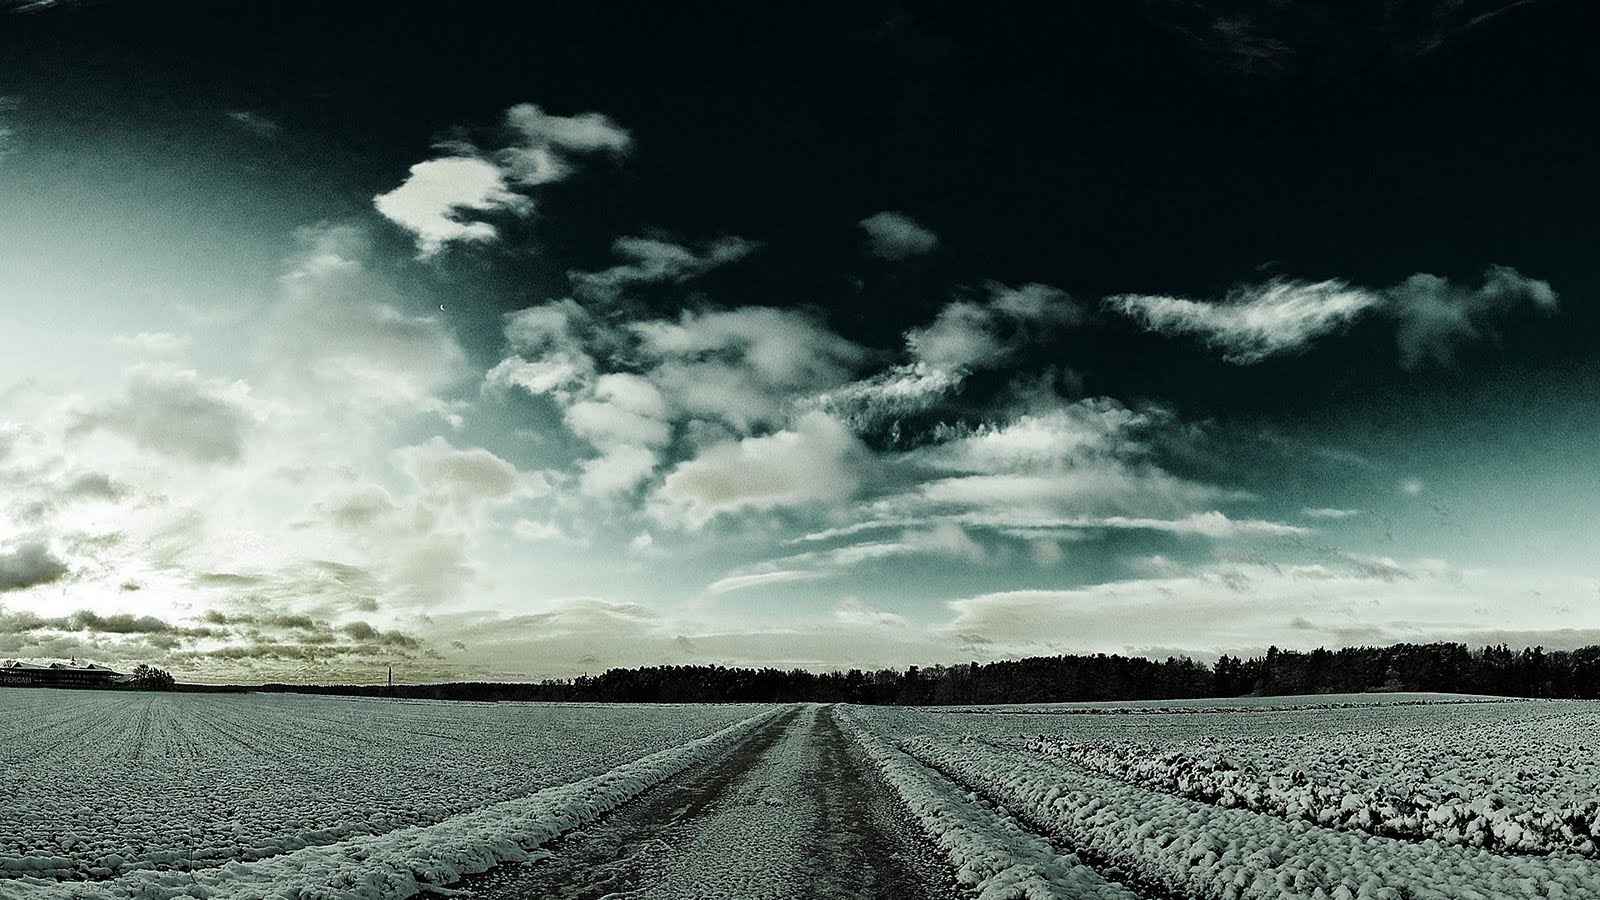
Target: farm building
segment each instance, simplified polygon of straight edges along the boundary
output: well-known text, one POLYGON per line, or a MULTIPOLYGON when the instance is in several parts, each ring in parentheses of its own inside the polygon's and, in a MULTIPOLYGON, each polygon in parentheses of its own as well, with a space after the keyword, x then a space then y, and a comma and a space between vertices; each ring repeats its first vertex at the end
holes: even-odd
POLYGON ((123 674, 107 667, 94 664, 80 665, 59 662, 40 664, 17 660, 8 660, 0 664, 0 685, 63 686, 86 686, 107 685, 127 678, 123 674))

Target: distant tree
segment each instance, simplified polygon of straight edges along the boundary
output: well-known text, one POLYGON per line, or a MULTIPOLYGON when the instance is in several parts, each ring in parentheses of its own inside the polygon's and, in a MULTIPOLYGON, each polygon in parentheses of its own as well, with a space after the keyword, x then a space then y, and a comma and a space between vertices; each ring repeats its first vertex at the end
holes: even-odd
POLYGON ((132 675, 135 683, 144 689, 153 690, 171 690, 175 683, 174 677, 167 671, 141 663, 133 669, 132 675))

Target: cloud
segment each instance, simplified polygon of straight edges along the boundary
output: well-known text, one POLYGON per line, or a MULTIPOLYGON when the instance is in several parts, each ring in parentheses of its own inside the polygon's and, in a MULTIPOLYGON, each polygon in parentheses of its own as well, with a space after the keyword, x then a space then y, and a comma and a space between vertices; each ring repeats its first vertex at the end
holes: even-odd
POLYGON ((10 549, 0 551, 0 592, 22 590, 58 581, 67 575, 68 569, 65 563, 55 556, 45 541, 31 540, 20 544, 10 549))
POLYGON ((729 576, 718 580, 707 586, 706 590, 713 594, 722 594, 752 588, 811 581, 827 577, 829 573, 813 570, 777 570, 765 572, 729 576))
POLYGON ((845 598, 836 605, 834 615, 836 621, 848 627, 859 628, 899 628, 908 625, 907 621, 903 616, 873 607, 856 598, 845 598))
MULTIPOLYGON (((952 618, 937 628, 944 634, 978 639, 994 653, 1128 651, 1150 646, 1183 647, 1202 654, 1295 643, 1299 646, 1454 639, 1493 622, 1488 611, 1523 575, 1489 570, 1462 572, 1435 561, 1365 560, 1347 557, 1326 565, 1278 565, 1267 563, 1216 563, 1185 567, 1168 563, 1161 577, 1112 581, 1058 589, 1002 591, 951 601, 952 618)), ((1581 585, 1556 581, 1544 585, 1554 597, 1528 605, 1523 628, 1593 627, 1594 622, 1574 623, 1561 606, 1581 592, 1581 585)))
POLYGON ((526 519, 520 519, 512 525, 513 534, 519 539, 527 542, 534 543, 562 538, 563 533, 559 526, 549 522, 537 522, 526 519))
POLYGON ((1555 311, 1559 299, 1548 283, 1527 277, 1508 267, 1490 266, 1480 287, 1468 289, 1431 274, 1419 273, 1388 289, 1356 287, 1338 279, 1312 283, 1278 278, 1264 284, 1236 286, 1220 301, 1210 303, 1169 296, 1127 294, 1108 297, 1105 306, 1135 320, 1147 330, 1167 335, 1192 334, 1221 353, 1226 361, 1240 365, 1254 364, 1273 356, 1300 351, 1315 339, 1345 327, 1370 312, 1383 314, 1394 321, 1402 366, 1412 369, 1426 362, 1451 364, 1457 346, 1492 334, 1491 324, 1527 305, 1544 312, 1555 311))
MULTIPOLYGON (((0 118, 0 161, 15 150, 15 129, 7 124, 4 118, 0 118)), ((20 103, 15 97, 0 95, 0 117, 17 109, 20 103)))
POLYGON ((943 400, 957 393, 965 381, 962 374, 920 363, 897 366, 864 379, 825 391, 814 398, 814 405, 838 418, 859 434, 875 432, 896 425, 900 420, 927 412, 943 400))
POLYGON ((1547 282, 1526 277, 1510 267, 1492 266, 1486 270, 1482 285, 1476 288, 1453 285, 1444 279, 1430 274, 1416 274, 1387 291, 1388 311, 1397 321, 1397 339, 1402 367, 1414 368, 1428 361, 1445 365, 1453 363, 1456 345, 1481 339, 1492 334, 1491 325, 1494 320, 1504 318, 1526 305, 1545 313, 1556 311, 1559 299, 1547 282))
POLYGON ((307 250, 294 269, 280 279, 282 297, 268 317, 259 353, 268 368, 272 388, 294 399, 298 411, 317 411, 348 425, 398 414, 425 412, 446 415, 450 411, 438 394, 472 374, 464 351, 438 318, 404 313, 402 298, 394 297, 364 266, 368 240, 364 230, 349 226, 325 226, 301 230, 297 236, 307 250))
POLYGON ((938 239, 935 234, 904 214, 891 211, 882 211, 860 221, 859 225, 868 235, 870 253, 886 260, 900 260, 929 253, 937 247, 938 239))
POLYGON ((548 490, 541 479, 525 479, 511 463, 482 448, 458 450, 442 437, 436 436, 423 443, 394 451, 400 466, 417 482, 425 497, 434 502, 442 502, 460 510, 466 510, 482 502, 505 499, 519 493, 537 495, 548 490))
POLYGON ((754 510, 770 510, 845 502, 857 490, 861 447, 842 424, 823 413, 808 413, 800 417, 793 428, 762 437, 752 437, 712 445, 693 458, 674 467, 652 499, 659 519, 697 529, 719 516, 754 510))
POLYGON ((1224 502, 1248 499, 1248 494, 1178 476, 1159 465, 1153 445, 1175 426, 1168 412, 1155 407, 1134 411, 1108 398, 1092 398, 1039 409, 1002 423, 964 430, 895 457, 892 463, 906 486, 873 501, 855 524, 806 537, 819 539, 840 534, 846 529, 943 523, 989 530, 1026 541, 1073 539, 1078 531, 1105 529, 1156 531, 1221 539, 1249 536, 1286 536, 1305 532, 1298 526, 1253 519, 1234 520, 1218 509, 1224 502))
POLYGON ((593 112, 570 117, 550 116, 533 104, 521 104, 508 109, 503 122, 511 140, 510 146, 488 153, 464 141, 450 144, 457 154, 425 161, 412 166, 406 180, 396 189, 374 197, 374 206, 381 215, 415 236, 420 258, 433 256, 452 243, 482 243, 497 239, 499 231, 481 215, 498 212, 526 215, 533 211, 533 201, 521 191, 564 179, 573 172, 575 156, 603 152, 621 156, 632 145, 628 134, 602 115, 593 112))
POLYGON ((606 497, 633 491, 653 476, 658 462, 657 454, 646 447, 621 444, 605 448, 599 457, 580 462, 580 491, 589 496, 606 497))
POLYGON ((245 451, 246 438, 256 424, 248 384, 242 381, 226 382, 201 378, 196 372, 142 364, 128 371, 122 398, 99 406, 79 415, 71 430, 75 435, 103 429, 124 436, 141 448, 203 464, 238 463, 245 451))
POLYGON ((741 432, 783 422, 791 403, 848 381, 867 355, 863 348, 836 334, 806 312, 764 307, 744 307, 726 310, 686 311, 676 320, 649 320, 628 325, 648 366, 645 374, 684 414, 723 421, 741 432))
POLYGON ((760 244, 735 236, 710 241, 699 251, 673 243, 642 237, 621 237, 611 245, 614 255, 627 259, 627 263, 597 272, 570 271, 568 276, 577 295, 586 300, 603 302, 616 299, 632 286, 655 283, 682 283, 720 266, 740 260, 759 248, 760 244))
POLYGON ((1319 508, 1304 508, 1301 514, 1309 518, 1337 520, 1350 518, 1360 515, 1361 510, 1323 507, 1319 508))
POLYGON ((114 346, 139 354, 154 356, 167 356, 181 353, 189 349, 192 344, 192 337, 187 334, 176 334, 168 332, 150 332, 146 331, 131 335, 123 334, 114 335, 111 340, 114 346))
POLYGON ((602 153, 624 156, 632 147, 632 139, 629 133, 603 114, 591 112, 568 117, 552 116, 533 103, 525 103, 511 107, 505 114, 505 125, 518 137, 514 144, 496 153, 496 159, 512 181, 525 186, 535 186, 562 180, 571 174, 575 166, 574 156, 602 153))
POLYGON ((1310 282, 1276 279, 1261 285, 1240 286, 1230 290, 1220 303, 1208 303, 1168 296, 1122 294, 1106 299, 1108 307, 1132 318, 1148 330, 1164 334, 1193 334, 1221 353, 1226 361, 1240 365, 1256 363, 1271 356, 1300 349, 1312 339, 1342 327, 1383 301, 1378 294, 1337 280, 1310 282))
POLYGON ((231 124, 260 138, 269 139, 278 136, 282 130, 280 123, 254 110, 227 110, 226 117, 231 124))
POLYGON ((415 235, 420 257, 436 255, 449 242, 487 242, 499 236, 496 228, 489 223, 470 219, 468 214, 502 210, 525 213, 531 209, 526 198, 510 190, 501 169, 489 161, 472 157, 450 157, 422 162, 411 167, 409 177, 396 189, 373 198, 378 213, 415 235))
POLYGON ((1054 330, 1076 324, 1082 320, 1082 310, 1063 292, 1047 285, 1028 284, 1014 289, 992 281, 986 287, 988 302, 961 300, 947 304, 929 326, 909 330, 906 334, 907 348, 917 361, 936 370, 963 372, 994 367, 1007 362, 1014 352, 1028 343, 1053 335, 1054 330))

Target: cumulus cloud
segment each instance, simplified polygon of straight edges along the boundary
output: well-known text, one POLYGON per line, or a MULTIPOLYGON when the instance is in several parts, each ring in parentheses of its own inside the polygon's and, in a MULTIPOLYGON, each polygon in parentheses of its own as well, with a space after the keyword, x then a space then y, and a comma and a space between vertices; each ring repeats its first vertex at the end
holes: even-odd
POLYGON ((1476 288, 1454 285, 1442 278, 1428 274, 1415 274, 1387 292, 1388 310, 1396 320, 1401 364, 1409 369, 1430 362, 1448 365, 1454 361, 1456 346, 1492 335, 1492 322, 1506 317, 1525 306, 1543 312, 1554 312, 1558 305, 1558 297, 1547 282, 1526 277, 1510 267, 1492 266, 1486 271, 1482 284, 1476 288))
POLYGON ((1128 294, 1109 297, 1105 304, 1155 333, 1193 335, 1221 353, 1226 361, 1243 366, 1274 356, 1299 351, 1319 337, 1341 329, 1370 312, 1383 314, 1395 322, 1401 365, 1411 369, 1425 362, 1452 363, 1456 346, 1492 334, 1491 324, 1525 306, 1546 312, 1555 310, 1559 299, 1548 283, 1527 277, 1508 267, 1490 266, 1480 287, 1468 288, 1422 272, 1388 289, 1362 288, 1337 279, 1315 282, 1275 279, 1264 284, 1236 286, 1218 303, 1169 296, 1128 294))
POLYGON ((247 382, 204 379, 197 372, 143 364, 128 371, 122 397, 79 414, 72 430, 76 433, 104 430, 124 436, 141 448, 177 458, 208 464, 237 462, 244 455, 247 437, 257 422, 247 382))
POLYGON ((498 232, 492 224, 471 218, 471 214, 500 210, 526 212, 530 207, 526 198, 510 190, 501 169, 492 162, 474 157, 446 157, 412 165, 406 180, 398 187, 373 199, 378 213, 415 235, 420 257, 436 255, 449 242, 484 242, 497 238, 498 232))
POLYGON ((417 163, 400 186, 373 199, 376 210, 383 216, 414 235, 421 258, 433 256, 452 243, 482 243, 498 238, 498 231, 482 214, 498 212, 526 215, 534 209, 531 199, 522 191, 564 179, 572 173, 576 156, 604 152, 619 155, 630 149, 629 134, 600 113, 586 113, 571 117, 551 116, 533 104, 521 104, 508 109, 503 124, 512 141, 500 150, 487 153, 464 141, 451 145, 457 154, 417 163))
POLYGON ((937 247, 938 239, 934 233, 902 213, 891 211, 882 211, 860 221, 859 225, 867 234, 870 253, 886 260, 899 260, 932 252, 937 247))
POLYGON ((66 564, 53 553, 46 542, 39 540, 30 540, 0 551, 0 592, 22 590, 57 581, 65 577, 69 571, 66 564))
POLYGON ((442 437, 435 436, 422 444, 397 450, 395 455, 401 466, 419 485, 425 497, 463 510, 485 501, 504 499, 520 492, 536 495, 547 490, 541 479, 524 479, 511 463, 482 448, 457 449, 442 437))
POLYGON ((628 327, 638 338, 639 352, 651 361, 647 376, 688 415, 719 420, 741 431, 782 422, 792 402, 848 381, 867 355, 861 347, 831 331, 816 318, 801 311, 759 307, 744 307, 729 310, 687 311, 676 320, 656 320, 634 323, 628 327))
POLYGON ((993 367, 1005 363, 1013 353, 1029 342, 1051 334, 1052 330, 1081 322, 1082 310, 1063 292, 1047 285, 1028 284, 1014 289, 996 282, 986 286, 988 301, 958 300, 945 306, 930 325, 907 331, 906 340, 911 355, 919 362, 937 370, 960 372, 993 367))
POLYGON ((524 103, 512 107, 505 113, 505 124, 516 137, 516 141, 494 155, 510 179, 521 185, 535 186, 562 180, 574 172, 576 156, 601 153, 617 156, 625 155, 632 147, 631 135, 607 116, 593 111, 568 117, 550 115, 534 104, 524 103))
POLYGON ((655 283, 682 283, 720 266, 740 260, 759 248, 760 244, 730 235, 710 242, 698 251, 675 243, 643 237, 621 237, 612 244, 613 253, 628 262, 599 272, 574 271, 567 273, 576 294, 586 300, 603 302, 616 299, 632 286, 655 283))
POLYGON ((751 510, 770 510, 844 502, 857 490, 860 446, 843 424, 822 413, 809 413, 799 418, 794 427, 769 435, 719 443, 671 469, 652 501, 660 519, 698 529, 716 517, 751 510))

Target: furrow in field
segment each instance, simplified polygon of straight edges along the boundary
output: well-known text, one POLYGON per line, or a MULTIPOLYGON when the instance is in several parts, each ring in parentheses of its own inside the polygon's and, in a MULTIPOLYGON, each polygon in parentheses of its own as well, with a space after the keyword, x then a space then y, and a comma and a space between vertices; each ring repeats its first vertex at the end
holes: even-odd
POLYGON ((1418 900, 1497 900, 1504 898, 1600 898, 1600 865, 1578 857, 1511 857, 1430 842, 1415 843, 1334 830, 1237 809, 1222 809, 1053 764, 1017 750, 1002 750, 976 742, 918 739, 905 742, 902 749, 956 781, 1018 812, 1042 830, 1171 892, 1203 900, 1288 900, 1292 898, 1412 898, 1418 900))
POLYGON ((975 799, 946 777, 886 742, 857 720, 848 720, 858 740, 927 833, 946 854, 961 883, 970 887, 981 900, 1137 900, 1139 895, 1127 887, 1107 879, 1070 852, 1061 852, 1044 838, 975 799))
POLYGON ((710 735, 650 755, 589 778, 455 816, 429 826, 406 828, 380 835, 358 837, 335 844, 309 848, 252 863, 235 862, 198 872, 141 871, 100 883, 66 883, 26 877, 0 883, 0 900, 168 900, 180 897, 206 897, 218 900, 267 900, 293 896, 302 900, 396 900, 414 895, 428 886, 444 885, 507 860, 526 860, 535 849, 565 832, 593 822, 612 809, 700 761, 719 755, 730 745, 780 713, 775 710, 755 715, 710 735))

